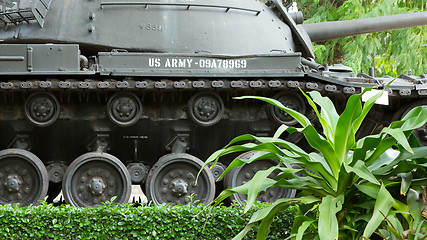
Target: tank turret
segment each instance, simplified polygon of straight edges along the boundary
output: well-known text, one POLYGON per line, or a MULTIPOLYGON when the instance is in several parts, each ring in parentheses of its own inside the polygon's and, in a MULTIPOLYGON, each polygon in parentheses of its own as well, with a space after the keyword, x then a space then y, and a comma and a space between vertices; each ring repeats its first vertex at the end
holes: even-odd
MULTIPOLYGON (((367 134, 391 119, 400 117, 415 106, 425 104, 427 100, 427 80, 425 76, 402 75, 395 79, 351 72, 346 66, 321 66, 314 61, 312 42, 368 32, 426 24, 426 13, 417 13, 398 17, 356 20, 347 24, 341 22, 302 24, 301 14, 291 13, 277 0, 267 4, 252 0, 164 0, 154 1, 96 0, 0 0, 0 186, 0 204, 17 203, 24 205, 35 204, 47 194, 50 201, 62 190, 66 202, 75 206, 95 207, 115 196, 114 203, 129 202, 132 185, 139 185, 149 200, 156 204, 186 204, 193 200, 205 203, 212 201, 217 189, 233 187, 251 179, 256 171, 277 163, 273 160, 246 165, 226 175, 225 180, 214 182, 232 159, 224 159, 212 169, 204 168, 196 186, 195 181, 204 159, 238 135, 249 133, 262 137, 272 135, 280 124, 295 125, 295 121, 283 112, 259 102, 232 101, 233 96, 256 95, 276 98, 287 106, 313 117, 299 90, 310 91, 315 90, 329 96, 338 106, 343 100, 367 87, 384 86, 394 79, 385 97, 387 105, 376 105, 376 115, 362 128, 367 134)), ((270 189, 258 197, 262 201, 274 201, 278 198, 296 196, 294 191, 270 189)), ((308 144, 297 138, 287 139, 307 149, 308 144)), ((417 131, 418 137, 424 145, 427 131, 417 131)), ((246 196, 237 195, 232 198, 241 203, 246 196)))

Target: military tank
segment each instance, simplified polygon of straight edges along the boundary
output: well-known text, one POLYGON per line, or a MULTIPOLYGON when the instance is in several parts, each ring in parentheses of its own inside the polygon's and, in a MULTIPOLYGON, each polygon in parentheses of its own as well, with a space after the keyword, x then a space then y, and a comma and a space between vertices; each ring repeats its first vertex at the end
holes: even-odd
MULTIPOLYGON (((351 95, 359 93, 364 87, 383 86, 394 78, 376 77, 372 73, 355 75, 345 66, 323 66, 314 61, 312 42, 358 34, 427 24, 427 12, 380 18, 328 23, 302 24, 302 14, 288 11, 281 1, 274 0, 265 4, 255 0, 211 1, 192 0, 152 1, 106 0, 0 0, 0 204, 18 203, 25 205, 36 204, 47 196, 52 199, 62 190, 66 202, 74 206, 95 207, 108 200, 118 203, 128 202, 132 184, 141 185, 149 201, 158 204, 184 204, 194 201, 207 203, 213 200, 216 188, 236 186, 250 179, 257 170, 268 167, 270 163, 245 166, 229 174, 223 182, 214 183, 231 159, 211 169, 204 168, 196 186, 194 182, 204 159, 237 135, 250 133, 260 136, 271 135, 280 124, 293 125, 297 123, 277 109, 258 102, 233 101, 231 97, 251 94, 276 98, 287 106, 312 116, 297 88, 307 91, 316 90, 330 97, 338 105, 351 95)), ((400 75, 388 89, 389 105, 376 107, 375 115, 364 129, 370 130, 392 118, 394 114, 401 115, 416 105, 425 104, 427 93, 426 76, 400 75)), ((295 192, 272 189, 260 195, 260 200, 273 201, 279 197, 292 197, 295 192)), ((421 129, 417 134, 421 140, 426 141, 426 131, 421 129)), ((299 138, 289 139, 304 146, 299 138)))

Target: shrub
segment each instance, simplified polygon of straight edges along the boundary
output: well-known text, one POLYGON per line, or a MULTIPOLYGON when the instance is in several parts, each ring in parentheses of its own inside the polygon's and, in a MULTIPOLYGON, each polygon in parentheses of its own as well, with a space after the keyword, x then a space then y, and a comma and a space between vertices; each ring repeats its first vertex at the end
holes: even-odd
MULTIPOLYGON (((66 205, 55 207, 50 204, 43 204, 36 207, 21 207, 8 205, 0 206, 0 236, 4 239, 125 239, 229 239, 243 229, 251 214, 243 214, 243 207, 238 205, 211 207, 204 211, 202 205, 194 206, 168 206, 164 205, 158 206, 144 206, 135 207, 128 205, 107 205, 96 208, 79 208, 66 205)), ((277 216, 272 226, 271 239, 283 239, 289 236, 293 218, 296 213, 297 208, 291 208, 277 216)), ((255 233, 251 232, 247 235, 247 239, 255 239, 255 233)), ((264 204, 257 204, 254 210, 263 208, 264 204)))

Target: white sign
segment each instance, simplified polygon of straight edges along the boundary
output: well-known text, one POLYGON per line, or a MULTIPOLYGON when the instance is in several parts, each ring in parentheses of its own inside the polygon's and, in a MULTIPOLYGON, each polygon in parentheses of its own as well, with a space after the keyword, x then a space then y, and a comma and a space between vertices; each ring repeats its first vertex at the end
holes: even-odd
MULTIPOLYGON (((371 90, 366 92, 362 95, 362 101, 365 102, 370 98, 379 93, 383 91, 382 90, 374 89, 371 90)), ((376 100, 375 102, 376 104, 385 105, 389 105, 388 91, 384 91, 381 97, 376 100)), ((363 92, 363 87, 362 90, 363 92)))

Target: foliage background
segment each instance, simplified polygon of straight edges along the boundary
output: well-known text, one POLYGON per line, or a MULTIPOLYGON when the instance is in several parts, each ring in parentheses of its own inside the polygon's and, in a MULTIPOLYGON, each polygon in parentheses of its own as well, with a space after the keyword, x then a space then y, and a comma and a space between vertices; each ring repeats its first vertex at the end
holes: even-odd
MULTIPOLYGON (((368 73, 369 67, 375 66, 377 76, 387 75, 396 77, 403 73, 410 73, 417 75, 427 73, 425 68, 427 61, 427 27, 418 27, 371 34, 367 34, 328 41, 324 43, 315 44, 314 49, 316 57, 316 61, 322 64, 342 63, 353 68, 356 73, 361 72, 368 73)), ((347 20, 391 15, 412 12, 426 11, 427 7, 427 1, 423 0, 349 0, 345 1, 341 0, 301 0, 297 2, 300 9, 304 14, 305 23, 310 23, 328 21, 347 20)))

